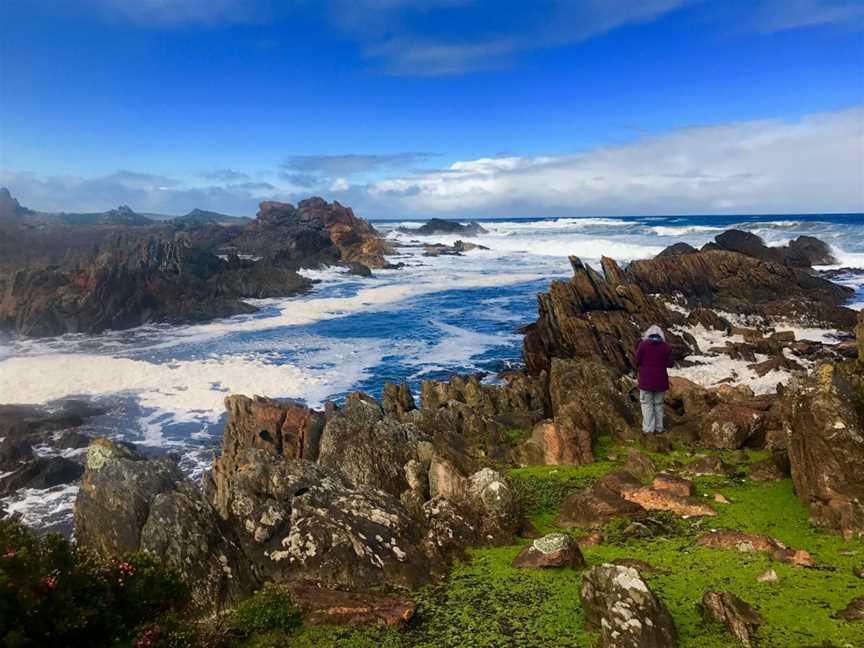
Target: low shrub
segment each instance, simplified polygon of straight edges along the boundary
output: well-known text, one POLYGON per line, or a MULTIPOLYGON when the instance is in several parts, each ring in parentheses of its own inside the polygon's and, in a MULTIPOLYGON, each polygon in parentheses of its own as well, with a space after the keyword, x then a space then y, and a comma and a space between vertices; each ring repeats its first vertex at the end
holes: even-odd
MULTIPOLYGON (((188 601, 188 591, 179 576, 148 555, 135 553, 120 560, 102 560, 59 535, 37 536, 16 518, 0 519, 0 641, 8 648, 29 647, 64 648, 130 645, 138 640, 141 626, 156 627, 162 617, 184 609, 188 601)), ((162 642, 141 643, 141 648, 154 648, 173 645, 164 641, 170 634, 165 630, 154 633, 162 642)))

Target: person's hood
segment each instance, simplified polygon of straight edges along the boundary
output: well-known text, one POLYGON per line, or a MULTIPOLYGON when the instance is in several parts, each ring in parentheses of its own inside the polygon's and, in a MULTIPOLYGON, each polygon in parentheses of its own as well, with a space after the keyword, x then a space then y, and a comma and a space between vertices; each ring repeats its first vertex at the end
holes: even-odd
POLYGON ((658 336, 661 340, 665 341, 665 335, 662 329, 657 325, 652 325, 644 332, 643 339, 648 339, 652 336, 658 336))

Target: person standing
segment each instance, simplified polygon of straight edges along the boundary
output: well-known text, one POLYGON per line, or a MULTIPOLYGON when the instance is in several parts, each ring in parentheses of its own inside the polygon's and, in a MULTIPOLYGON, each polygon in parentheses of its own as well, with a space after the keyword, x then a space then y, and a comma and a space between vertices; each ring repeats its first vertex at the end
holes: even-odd
POLYGON ((673 365, 671 347, 666 343, 664 333, 658 325, 653 325, 646 330, 642 340, 638 343, 635 353, 635 362, 638 372, 638 383, 643 422, 642 427, 644 433, 660 433, 664 432, 663 416, 664 412, 663 408, 665 393, 669 388, 669 378, 667 369, 673 365))

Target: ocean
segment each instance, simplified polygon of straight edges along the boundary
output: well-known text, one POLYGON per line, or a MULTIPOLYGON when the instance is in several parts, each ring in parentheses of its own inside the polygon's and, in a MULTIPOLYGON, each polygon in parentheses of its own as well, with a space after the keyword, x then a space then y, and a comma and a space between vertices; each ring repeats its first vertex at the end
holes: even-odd
MULTIPOLYGON (((50 404, 60 399, 84 399, 100 405, 107 413, 90 420, 82 431, 137 443, 147 451, 176 453, 186 473, 197 479, 208 468, 221 442, 224 396, 235 393, 295 398, 315 408, 358 389, 379 396, 384 382, 408 381, 415 393, 423 379, 445 379, 453 373, 485 373, 491 381, 499 371, 519 363, 521 347, 520 327, 536 319, 537 293, 545 291, 550 280, 570 277, 569 254, 596 265, 603 254, 621 262, 653 256, 672 243, 685 241, 698 247, 732 226, 756 233, 770 245, 781 245, 802 234, 820 237, 833 247, 841 267, 864 268, 864 215, 805 215, 478 219, 489 233, 467 239, 489 248, 460 256, 424 257, 420 246, 400 248, 392 261, 406 264, 399 270, 377 270, 371 278, 359 278, 336 268, 303 272, 319 282, 307 296, 255 301, 261 310, 255 314, 189 326, 154 325, 96 336, 71 335, 45 340, 0 338, 0 403, 50 404)), ((38 491, 25 489, 3 500, 8 509, 21 512, 32 526, 68 531, 77 485, 38 491)), ((421 222, 372 221, 392 241, 452 244, 459 236, 418 237, 397 232, 396 227, 417 227, 421 222)), ((850 306, 864 308, 864 269, 838 278, 858 291, 850 306)), ((70 457, 85 450, 64 450, 70 457)))

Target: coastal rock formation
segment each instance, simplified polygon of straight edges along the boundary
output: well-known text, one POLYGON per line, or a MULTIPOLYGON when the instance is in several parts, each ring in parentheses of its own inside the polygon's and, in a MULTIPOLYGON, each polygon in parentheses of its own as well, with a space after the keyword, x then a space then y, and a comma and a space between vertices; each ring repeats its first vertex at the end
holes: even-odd
POLYGON ((628 266, 626 275, 647 294, 682 295, 690 309, 701 306, 736 313, 790 319, 825 326, 850 330, 855 322, 855 312, 842 306, 855 292, 850 289, 814 276, 801 269, 724 250, 713 249, 695 254, 635 261, 628 266))
POLYGON ((695 341, 683 339, 669 330, 675 323, 683 323, 683 316, 669 309, 660 301, 651 297, 610 259, 603 258, 603 276, 576 257, 570 257, 574 275, 569 281, 551 282, 548 293, 538 295, 539 319, 524 329, 523 357, 529 371, 535 374, 550 370, 552 357, 600 360, 620 374, 633 370, 633 352, 644 331, 652 324, 658 324, 667 331, 667 339, 673 345, 683 349, 695 348, 695 341))
POLYGON ((98 438, 88 449, 86 468, 75 506, 76 538, 79 543, 105 556, 118 557, 130 551, 144 551, 160 557, 176 569, 189 582, 194 583, 193 604, 201 613, 235 605, 253 592, 257 581, 231 532, 219 524, 214 510, 202 497, 200 491, 185 478, 175 463, 168 459, 147 460, 130 447, 98 438))
POLYGON ((330 203, 319 197, 313 197, 299 202, 296 207, 292 204, 268 201, 262 202, 256 218, 248 223, 239 235, 228 242, 226 246, 241 253, 278 259, 279 263, 290 268, 315 267, 325 264, 357 262, 369 268, 389 267, 383 255, 391 253, 391 249, 368 222, 355 216, 352 209, 336 202, 330 203))
POLYGON ((760 260, 797 267, 808 268, 814 265, 829 265, 838 263, 829 246, 818 238, 807 236, 800 236, 793 240, 786 246, 767 246, 759 236, 750 232, 735 229, 725 231, 716 237, 714 242, 707 245, 705 249, 720 249, 739 253, 760 260))
POLYGON ((807 377, 791 387, 787 396, 791 414, 786 433, 792 478, 799 498, 809 507, 812 516, 819 524, 841 531, 847 535, 864 533, 864 473, 860 470, 864 457, 864 428, 860 412, 860 398, 851 384, 834 365, 826 363, 819 366, 807 377))
POLYGON ((285 296, 308 290, 310 282, 293 271, 276 267, 265 267, 234 257, 224 260, 214 255, 189 246, 184 240, 168 240, 149 236, 118 240, 111 249, 72 269, 51 268, 20 270, 0 281, 0 326, 24 335, 38 337, 74 332, 96 333, 109 329, 124 329, 155 321, 196 321, 237 314, 255 312, 255 308, 243 302, 241 298, 285 296))
POLYGON ((667 608, 648 587, 636 570, 630 567, 608 564, 595 566, 584 574, 580 592, 580 598, 586 617, 586 625, 600 631, 600 646, 607 648, 673 648, 678 645, 676 628, 667 608))
POLYGON ((439 234, 454 234, 464 236, 475 236, 489 232, 478 223, 472 221, 466 224, 460 223, 456 221, 434 218, 418 228, 410 228, 402 227, 398 228, 399 232, 424 236, 439 234))

